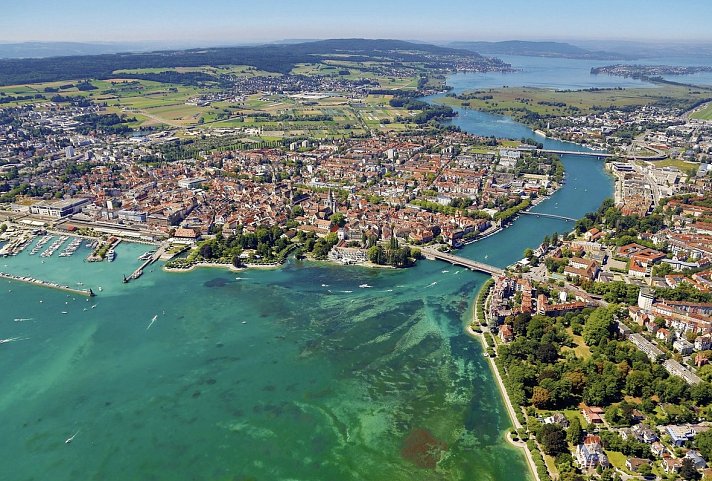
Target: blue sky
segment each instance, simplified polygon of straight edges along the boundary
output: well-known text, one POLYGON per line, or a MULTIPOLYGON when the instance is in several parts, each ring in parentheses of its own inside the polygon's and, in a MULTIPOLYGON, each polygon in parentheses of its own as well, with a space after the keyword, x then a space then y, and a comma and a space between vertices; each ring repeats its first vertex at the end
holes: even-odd
POLYGON ((287 39, 338 38, 350 37, 393 38, 431 41, 464 40, 547 39, 590 39, 711 41, 712 0, 700 0, 420 0, 133 0, 0 0, 0 41, 173 41, 213 43, 259 42, 287 39))

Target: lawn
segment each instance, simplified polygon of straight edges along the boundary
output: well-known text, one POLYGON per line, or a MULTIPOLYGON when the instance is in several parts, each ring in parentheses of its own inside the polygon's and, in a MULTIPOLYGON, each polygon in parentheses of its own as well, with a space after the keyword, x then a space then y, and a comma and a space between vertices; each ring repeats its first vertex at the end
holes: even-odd
POLYGON ((589 424, 583 416, 580 410, 576 409, 571 409, 569 410, 564 410, 563 413, 566 417, 567 419, 572 420, 575 418, 577 418, 582 426, 586 426, 589 424))
POLYGON ((626 473, 631 473, 626 468, 625 464, 627 459, 627 456, 620 452, 607 450, 605 451, 611 465, 621 470, 626 473))
POLYGON ((658 161, 648 161, 647 163, 654 166, 659 168, 670 167, 674 167, 678 168, 682 172, 684 173, 692 169, 698 170, 700 164, 698 163, 689 162, 677 159, 671 159, 669 158, 664 160, 658 161))
POLYGON ((712 120, 712 103, 708 103, 703 107, 695 111, 690 117, 694 119, 705 120, 712 120))
POLYGON ((572 329, 568 327, 567 333, 571 336, 576 347, 573 348, 565 347, 562 348, 562 352, 571 351, 571 350, 575 353, 578 358, 585 360, 591 358, 591 351, 581 336, 574 335, 572 329))

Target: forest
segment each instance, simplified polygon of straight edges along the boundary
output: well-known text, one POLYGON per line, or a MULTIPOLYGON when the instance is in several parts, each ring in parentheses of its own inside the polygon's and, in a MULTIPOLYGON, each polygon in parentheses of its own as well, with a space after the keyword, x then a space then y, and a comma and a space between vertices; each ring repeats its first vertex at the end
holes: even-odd
MULTIPOLYGON (((349 59, 355 61, 373 61, 385 63, 400 62, 412 62, 425 63, 438 68, 452 68, 458 60, 464 59, 487 66, 500 67, 506 64, 495 59, 486 59, 473 52, 394 40, 343 39, 289 44, 277 44, 245 47, 209 48, 152 52, 21 59, 0 59, 0 85, 46 82, 71 79, 106 79, 114 76, 113 71, 149 68, 163 68, 235 65, 248 65, 268 72, 289 73, 297 64, 322 62, 326 60, 343 60, 343 55, 350 55, 349 59)), ((194 75, 178 77, 181 82, 196 80, 194 75)), ((144 78, 153 74, 137 74, 144 78)))

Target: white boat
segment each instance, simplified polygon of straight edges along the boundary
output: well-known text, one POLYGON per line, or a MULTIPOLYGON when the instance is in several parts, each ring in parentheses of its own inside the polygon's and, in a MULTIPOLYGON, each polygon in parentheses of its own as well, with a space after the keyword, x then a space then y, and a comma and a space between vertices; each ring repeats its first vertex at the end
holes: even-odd
POLYGON ((113 248, 107 252, 107 258, 109 262, 113 262, 115 260, 116 256, 116 254, 113 248))

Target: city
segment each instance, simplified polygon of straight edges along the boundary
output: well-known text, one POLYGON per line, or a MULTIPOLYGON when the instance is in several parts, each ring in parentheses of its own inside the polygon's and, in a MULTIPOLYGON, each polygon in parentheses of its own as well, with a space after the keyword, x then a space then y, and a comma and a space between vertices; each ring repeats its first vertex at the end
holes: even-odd
MULTIPOLYGON (((69 14, 48 6, 31 26, 28 8, 9 6, 8 40, 0 46, 0 365, 6 374, 0 384, 7 465, 0 479, 305 479, 613 481, 712 479, 712 49, 705 23, 657 0, 650 21, 662 37, 652 37, 629 5, 616 7, 635 41, 617 41, 617 20, 592 11, 603 31, 590 34, 576 6, 568 7, 570 27, 532 11, 533 23, 512 17, 496 30, 508 5, 460 6, 436 12, 422 2, 336 6, 315 0, 313 13, 276 0, 276 11, 256 4, 242 9, 220 0, 220 14, 179 1, 184 12, 146 4, 140 20, 118 6, 100 6, 118 19, 101 31, 89 20, 80 28, 53 24, 69 14), (156 20, 163 14, 174 31, 166 31, 156 20), (543 31, 562 27, 561 39, 543 31), (484 30, 465 34, 474 22, 484 30), (140 37, 126 36, 130 24, 140 37)), ((79 0, 69 1, 73 15, 83 19, 79 0)))

